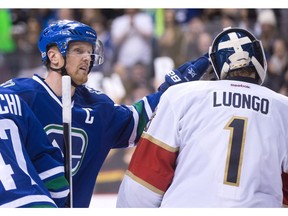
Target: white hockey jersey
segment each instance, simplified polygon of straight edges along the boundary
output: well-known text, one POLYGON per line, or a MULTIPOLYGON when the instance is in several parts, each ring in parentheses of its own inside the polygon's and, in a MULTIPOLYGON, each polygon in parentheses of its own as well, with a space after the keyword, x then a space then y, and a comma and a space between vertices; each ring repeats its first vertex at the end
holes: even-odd
POLYGON ((283 198, 281 172, 288 173, 288 98, 272 91, 265 87, 246 82, 229 80, 205 81, 192 82, 175 86, 169 89, 163 94, 154 117, 151 121, 148 129, 142 136, 133 156, 127 172, 120 187, 117 203, 117 207, 221 207, 281 207, 283 198))

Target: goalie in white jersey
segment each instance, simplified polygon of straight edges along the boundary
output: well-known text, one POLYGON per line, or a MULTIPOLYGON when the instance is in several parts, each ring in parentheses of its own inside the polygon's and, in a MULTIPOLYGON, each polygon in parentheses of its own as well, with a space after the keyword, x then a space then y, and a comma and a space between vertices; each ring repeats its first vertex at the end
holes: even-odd
POLYGON ((179 85, 168 89, 162 96, 158 107, 148 129, 144 132, 133 156, 127 172, 120 187, 117 203, 117 207, 266 207, 281 207, 283 200, 282 181, 281 174, 285 175, 288 171, 288 98, 262 86, 266 72, 266 61, 261 42, 245 29, 237 28, 226 28, 214 40, 209 50, 209 57, 214 70, 217 81, 198 81, 179 85))

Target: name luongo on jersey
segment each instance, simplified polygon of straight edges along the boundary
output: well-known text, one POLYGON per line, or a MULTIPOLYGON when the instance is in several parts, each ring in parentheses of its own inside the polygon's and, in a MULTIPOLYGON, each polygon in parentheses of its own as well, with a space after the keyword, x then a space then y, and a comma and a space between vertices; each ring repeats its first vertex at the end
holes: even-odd
MULTIPOLYGON (((72 128, 72 135, 71 140, 73 144, 72 153, 72 175, 76 174, 81 165, 83 159, 87 148, 88 142, 88 137, 85 131, 81 129, 77 128, 72 128)), ((50 124, 52 125, 48 125, 43 129, 45 130, 47 134, 49 139, 53 146, 60 148, 62 152, 62 156, 65 156, 63 155, 64 149, 63 128, 63 127, 64 126, 60 125, 50 124)))
POLYGON ((268 114, 269 110, 269 100, 265 98, 261 98, 257 96, 253 95, 237 93, 233 92, 213 92, 213 107, 219 107, 224 106, 237 108, 250 109, 259 112, 263 114, 268 114))

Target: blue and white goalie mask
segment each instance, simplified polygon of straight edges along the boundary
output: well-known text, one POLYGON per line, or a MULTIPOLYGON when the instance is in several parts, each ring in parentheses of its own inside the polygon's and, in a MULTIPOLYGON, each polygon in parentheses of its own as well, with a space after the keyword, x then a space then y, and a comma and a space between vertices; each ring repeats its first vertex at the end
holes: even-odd
POLYGON ((249 67, 253 67, 257 72, 258 77, 257 77, 259 85, 263 83, 265 79, 267 67, 267 64, 263 48, 261 41, 257 40, 253 34, 246 30, 241 28, 233 28, 229 27, 224 29, 221 33, 217 35, 209 49, 209 57, 217 79, 224 79, 227 77, 228 73, 237 69, 249 67))

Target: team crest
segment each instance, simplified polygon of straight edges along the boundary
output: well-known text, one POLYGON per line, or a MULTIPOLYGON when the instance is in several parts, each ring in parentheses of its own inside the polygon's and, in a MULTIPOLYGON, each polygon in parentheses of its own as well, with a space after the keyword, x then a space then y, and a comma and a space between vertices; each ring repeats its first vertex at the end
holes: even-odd
MULTIPOLYGON (((88 142, 88 137, 85 131, 81 129, 77 128, 72 128, 72 139, 71 137, 73 147, 72 148, 72 175, 75 175, 79 169, 81 165, 87 148, 88 142)), ((53 125, 48 125, 43 129, 45 130, 48 137, 53 146, 60 148, 62 152, 63 157, 64 147, 63 130, 63 126, 59 125, 57 125, 51 124, 53 125)))
POLYGON ((156 115, 156 112, 158 107, 156 107, 149 120, 145 128, 144 129, 145 132, 147 132, 148 128, 149 128, 152 121, 156 115))
POLYGON ((12 86, 16 85, 14 84, 16 83, 11 80, 13 79, 11 79, 7 81, 6 82, 1 84, 0 86, 4 87, 4 88, 12 86))

